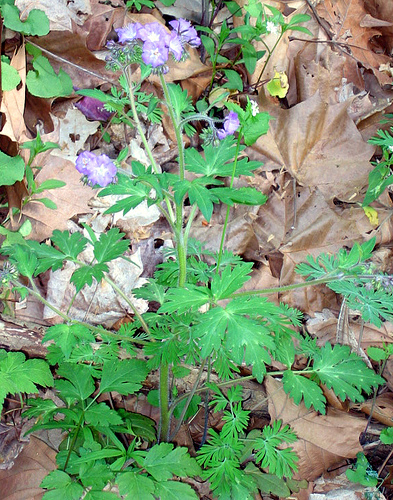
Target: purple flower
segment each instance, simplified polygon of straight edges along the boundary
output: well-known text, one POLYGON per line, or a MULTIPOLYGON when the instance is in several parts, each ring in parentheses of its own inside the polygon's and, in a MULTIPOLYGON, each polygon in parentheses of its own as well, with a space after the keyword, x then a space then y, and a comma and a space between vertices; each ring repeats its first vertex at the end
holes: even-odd
POLYGON ((188 43, 192 47, 200 47, 201 41, 197 34, 196 30, 192 26, 190 22, 184 19, 180 18, 180 19, 169 22, 170 25, 178 35, 183 43, 183 44, 188 43))
POLYGON ((146 41, 143 46, 142 59, 145 64, 150 64, 154 68, 164 65, 168 59, 168 48, 164 45, 163 45, 146 41))
POLYGON ((76 161, 76 169, 87 177, 88 184, 92 186, 97 185, 105 187, 114 181, 117 172, 117 168, 107 155, 103 154, 98 157, 92 153, 84 150, 78 157, 76 161))
POLYGON ((147 23, 139 30, 138 35, 141 40, 145 42, 149 42, 161 45, 167 45, 167 39, 169 35, 164 26, 157 22, 152 23, 147 23))
POLYGON ((79 154, 75 164, 77 171, 84 175, 88 175, 90 171, 90 164, 96 160, 96 156, 92 153, 88 151, 84 151, 80 154, 79 154))
POLYGON ((169 51, 177 61, 180 61, 183 55, 184 51, 183 45, 181 41, 176 32, 172 31, 168 39, 168 45, 169 51))
POLYGON ((233 111, 230 111, 230 112, 226 117, 224 121, 223 129, 219 130, 217 130, 217 137, 221 140, 228 136, 229 135, 233 135, 235 131, 239 128, 240 124, 237 113, 233 111))
POLYGON ((135 40, 139 38, 139 30, 144 27, 141 24, 137 22, 138 23, 131 23, 122 28, 119 28, 114 31, 116 31, 118 35, 119 43, 124 43, 135 40))

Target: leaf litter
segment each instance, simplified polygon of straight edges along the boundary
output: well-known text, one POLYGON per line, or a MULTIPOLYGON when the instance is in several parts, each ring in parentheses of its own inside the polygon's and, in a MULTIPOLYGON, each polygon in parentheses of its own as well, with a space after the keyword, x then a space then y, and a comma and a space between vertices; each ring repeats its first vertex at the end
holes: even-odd
MULTIPOLYGON (((260 209, 235 207, 231 210, 226 244, 229 249, 258 263, 246 289, 268 287, 296 282, 295 267, 310 253, 333 252, 375 235, 391 257, 392 228, 390 196, 381 197, 376 206, 383 224, 373 227, 360 206, 375 149, 365 141, 376 132, 383 111, 391 111, 387 86, 392 83, 391 60, 384 54, 393 47, 392 8, 388 2, 380 4, 367 0, 331 0, 283 2, 271 0, 263 2, 282 10, 287 17, 307 12, 313 15, 308 26, 315 38, 311 44, 303 34, 285 36, 268 62, 266 75, 268 79, 277 71, 286 71, 289 76, 288 108, 267 94, 263 85, 257 96, 259 107, 273 116, 268 133, 246 150, 250 157, 264 164, 252 182, 270 197, 260 209)), ((89 137, 96 134, 99 123, 86 120, 70 101, 65 116, 56 117, 52 100, 39 99, 46 114, 44 120, 59 140, 61 148, 39 157, 41 170, 35 178, 38 183, 50 178, 65 179, 66 187, 47 193, 57 206, 55 211, 31 202, 23 210, 23 216, 32 222, 34 240, 45 241, 56 228, 61 230, 81 222, 96 219, 96 230, 102 230, 109 222, 130 234, 133 249, 130 256, 138 262, 126 269, 114 263, 115 280, 132 272, 133 279, 124 284, 130 294, 143 271, 138 244, 141 239, 157 238, 158 214, 146 207, 141 211, 133 211, 125 218, 104 216, 92 189, 83 187, 72 162, 89 137)), ((45 37, 26 39, 41 48, 56 70, 63 66, 77 88, 100 87, 107 91, 115 76, 105 69, 104 46, 112 30, 128 23, 162 20, 160 12, 126 14, 116 3, 78 2, 64 10, 42 1, 34 3, 34 7, 46 10, 51 21, 51 32, 45 37)), ((346 459, 353 459, 362 448, 359 439, 366 426, 366 417, 330 406, 325 416, 293 403, 282 391, 280 382, 270 377, 265 382, 270 417, 283 419, 297 433, 299 440, 294 446, 299 456, 299 478, 313 481, 346 459)), ((302 310, 306 315, 305 329, 316 336, 318 344, 334 343, 341 305, 332 291, 323 286, 282 293, 279 299, 302 310)), ((39 481, 55 466, 50 448, 32 438, 10 474, 0 472, 2 499, 40 498, 39 481), (25 465, 31 459, 40 465, 25 465), (35 455, 30 459, 32 442, 35 455), (21 483, 28 492, 20 492, 21 483)), ((29 101, 25 95, 26 58, 23 45, 10 61, 20 74, 22 85, 16 90, 4 93, 1 110, 7 120, 1 134, 14 141, 27 140, 31 131, 26 127, 29 101)), ((86 319, 94 324, 111 323, 129 313, 125 304, 115 304, 114 298, 106 293, 101 283, 94 291, 73 304, 75 317, 85 319, 86 310, 92 314, 86 319)), ((196 101, 210 81, 209 66, 201 62, 198 50, 192 50, 190 59, 183 66, 170 66, 168 81, 180 81, 196 101)), ((360 325, 355 313, 348 318, 352 334, 362 349, 392 343, 392 326, 386 322, 379 328, 360 325)), ((208 239, 209 249, 217 250, 225 213, 217 206, 209 225, 199 216, 192 235, 199 239, 208 239)), ((74 293, 69 287, 70 270, 66 268, 51 274, 45 286, 47 297, 61 308, 63 296, 74 293)), ((390 391, 385 399, 377 398, 377 419, 388 426, 393 412, 393 402, 390 391)), ((184 11, 196 12, 195 1, 177 0, 175 6, 161 9, 161 13, 178 16, 184 11)), ((388 361, 384 375, 389 389, 393 390, 393 363, 388 361)), ((253 74, 246 76, 248 84, 255 83, 267 58, 259 62, 253 74)), ((372 402, 368 401, 355 408, 367 415, 371 413, 372 402)), ((137 137, 129 141, 138 155, 137 137)), ((171 131, 164 130, 170 149, 171 131)), ((40 320, 53 315, 45 310, 40 320)), ((21 10, 30 3, 19 1, 21 10)), ((142 300, 139 306, 143 311, 147 304, 142 300)), ((276 43, 273 33, 268 43, 276 43)))

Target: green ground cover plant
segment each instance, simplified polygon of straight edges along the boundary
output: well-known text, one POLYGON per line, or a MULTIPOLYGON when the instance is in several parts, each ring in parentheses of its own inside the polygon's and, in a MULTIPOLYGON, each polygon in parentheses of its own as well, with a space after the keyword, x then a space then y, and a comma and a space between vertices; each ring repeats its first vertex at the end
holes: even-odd
MULTIPOLYGON (((169 56, 180 64, 187 55, 186 46, 199 47, 199 35, 187 20, 170 21, 170 34, 158 23, 132 24, 118 30, 119 42, 109 42, 111 68, 122 71, 121 88, 108 94, 95 90, 80 90, 80 94, 101 99, 108 111, 117 113, 116 119, 136 127, 151 165, 147 167, 136 160, 124 167, 128 152, 124 149, 115 161, 90 151, 81 152, 75 164, 85 183, 101 189, 98 196, 122 195, 106 212, 125 214, 145 201, 150 205, 156 205, 171 229, 175 245, 148 283, 133 292, 135 296, 158 304, 158 310, 140 314, 129 297, 108 276, 108 263, 126 253, 130 243, 115 226, 98 236, 85 224, 85 234, 55 230, 50 245, 21 238, 1 249, 10 261, 1 274, 2 284, 24 297, 30 293, 56 312, 65 322, 48 328, 43 342, 51 341, 46 360, 26 360, 21 353, 0 352, 0 403, 8 393, 38 393, 38 386, 54 387, 60 402, 38 397, 23 400, 25 417, 36 419, 30 432, 42 429, 61 429, 65 435, 56 458, 58 467, 43 480, 44 499, 95 499, 128 498, 149 499, 198 498, 191 485, 180 480, 199 476, 208 481, 215 497, 225 500, 252 499, 256 491, 290 497, 298 459, 290 445, 298 439, 290 427, 277 420, 262 429, 249 430, 250 412, 244 409, 242 381, 252 378, 261 384, 267 374, 281 378, 285 392, 295 401, 324 414, 327 404, 321 385, 333 390, 339 399, 358 402, 385 381, 346 346, 337 344, 318 347, 315 340, 300 332, 302 313, 283 304, 276 305, 263 297, 273 292, 324 284, 345 298, 350 308, 359 312, 365 322, 380 326, 382 321, 393 319, 391 280, 368 265, 375 245, 375 238, 333 255, 310 257, 296 269, 305 282, 274 289, 243 291, 243 286, 250 278, 253 265, 224 249, 230 210, 235 204, 262 205, 268 197, 251 186, 235 188, 235 179, 251 177, 261 163, 249 160, 243 150, 268 131, 270 117, 249 100, 243 105, 227 101, 224 117, 212 104, 194 108, 186 92, 178 85, 165 82, 169 56), (78 265, 71 278, 76 293, 104 279, 134 310, 135 321, 116 332, 74 320, 41 297, 34 279, 48 269, 59 270, 67 260, 78 265), (141 93, 140 82, 134 84, 131 71, 136 62, 141 69, 142 80, 154 73, 161 83, 163 101, 174 128, 178 150, 177 173, 162 172, 152 153, 140 116, 159 121, 158 101, 141 93), (160 376, 157 391, 150 391, 150 402, 159 406, 159 425, 145 416, 108 405, 103 397, 113 392, 127 396, 143 391, 145 378, 157 370, 160 376), (201 242, 190 239, 190 230, 198 210, 209 222, 218 203, 227 207, 219 251, 210 253, 201 242), (201 404, 205 406, 205 432, 196 457, 191 457, 186 448, 173 445, 180 427, 195 414, 201 404), (196 121, 205 124, 203 150, 185 146, 183 133, 193 134, 196 121), (192 367, 197 372, 189 392, 180 394, 175 382, 189 374, 192 367), (208 428, 209 408, 222 414, 223 426, 219 432, 208 428), (297 353, 309 358, 307 367, 299 371, 293 368, 297 353), (92 261, 86 264, 78 257, 90 245, 94 251, 92 261), (251 367, 252 375, 240 377, 242 363, 251 367), (280 361, 284 370, 272 370, 272 360, 280 361), (212 373, 218 374, 219 383, 211 381, 212 373)), ((36 155, 42 146, 37 140, 26 146, 36 155)))

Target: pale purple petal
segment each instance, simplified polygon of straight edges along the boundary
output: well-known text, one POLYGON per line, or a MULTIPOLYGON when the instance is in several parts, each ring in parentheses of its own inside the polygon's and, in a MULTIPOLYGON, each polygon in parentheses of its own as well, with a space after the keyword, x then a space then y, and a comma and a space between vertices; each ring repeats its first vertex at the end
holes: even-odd
POLYGON ((233 111, 230 111, 229 115, 225 118, 224 123, 224 128, 227 132, 228 135, 231 135, 239 128, 240 124, 237 113, 233 111))
POLYGON ((93 186, 98 185, 102 187, 105 187, 114 181, 117 172, 117 168, 107 155, 103 154, 95 158, 96 160, 87 174, 89 184, 93 186))
POLYGON ((200 47, 201 41, 197 34, 195 29, 190 22, 184 19, 180 18, 180 19, 169 22, 169 24, 179 36, 183 43, 188 43, 192 47, 200 47))
POLYGON ((180 61, 182 57, 184 51, 183 46, 180 39, 176 33, 172 32, 170 35, 169 39, 168 44, 169 51, 177 61, 180 61))
POLYGON ((139 31, 139 37, 142 41, 151 43, 158 44, 166 45, 169 35, 164 26, 157 22, 152 23, 148 23, 141 27, 139 31))
POLYGON ((229 135, 233 135, 235 131, 239 128, 240 124, 237 113, 233 111, 230 111, 230 112, 226 117, 224 121, 223 128, 224 129, 217 130, 217 137, 221 140, 228 136, 229 135))
POLYGON ((77 171, 84 175, 88 175, 88 174, 91 170, 92 166, 96 160, 97 156, 92 153, 88 151, 83 151, 83 152, 79 154, 75 163, 75 168, 76 166, 77 171))
POLYGON ((164 65, 168 59, 168 48, 164 45, 160 45, 148 41, 143 44, 142 60, 146 64, 150 64, 154 68, 164 65))
POLYGON ((139 38, 139 32, 140 30, 143 26, 139 23, 131 23, 126 26, 122 28, 119 28, 115 30, 117 32, 119 41, 120 43, 124 43, 135 40, 135 39, 139 38))

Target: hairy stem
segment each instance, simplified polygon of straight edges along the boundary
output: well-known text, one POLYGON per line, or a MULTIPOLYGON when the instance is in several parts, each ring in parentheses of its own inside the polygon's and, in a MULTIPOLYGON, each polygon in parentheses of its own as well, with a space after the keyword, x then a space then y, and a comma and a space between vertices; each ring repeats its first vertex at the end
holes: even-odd
POLYGON ((160 411, 159 434, 159 442, 167 442, 170 430, 170 424, 169 401, 169 363, 161 363, 159 373, 159 399, 160 411))
MULTIPOLYGON (((203 373, 204 367, 206 363, 206 358, 200 365, 197 378, 191 390, 188 395, 186 402, 183 408, 174 431, 170 436, 168 440, 170 441, 176 436, 179 431, 184 419, 186 413, 189 406, 194 395, 203 373)), ((170 415, 171 417, 173 411, 171 407, 170 415)))
MULTIPOLYGON (((220 245, 217 262, 217 273, 220 266, 224 245, 225 239, 228 223, 230 210, 230 206, 228 205, 226 210, 226 214, 222 232, 221 240, 220 245)), ((232 173, 230 183, 230 188, 234 187, 233 186, 236 170, 238 158, 240 147, 240 143, 242 134, 240 132, 237 140, 236 147, 234 161, 232 173)))

